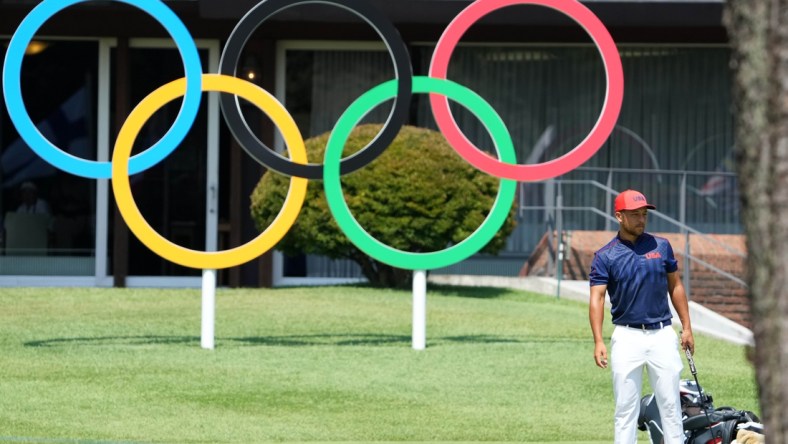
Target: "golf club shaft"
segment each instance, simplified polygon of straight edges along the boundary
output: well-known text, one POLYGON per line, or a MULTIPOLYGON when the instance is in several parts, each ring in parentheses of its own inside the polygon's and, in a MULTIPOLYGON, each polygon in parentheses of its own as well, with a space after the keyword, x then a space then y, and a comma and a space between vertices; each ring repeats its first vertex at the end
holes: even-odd
POLYGON ((690 368, 690 370, 695 380, 701 398, 705 403, 706 397, 703 392, 698 380, 697 374, 697 370, 690 350, 685 348, 685 354, 687 358, 690 368))
POLYGON ((697 372, 693 357, 691 352, 688 347, 684 350, 689 364, 691 373, 695 378, 697 383, 697 372))
POLYGON ((703 410, 708 423, 708 427, 711 431, 712 426, 708 410, 706 406, 708 399, 702 389, 699 383, 697 375, 697 371, 692 354, 689 348, 685 348, 685 352, 690 368, 690 370, 695 380, 698 390, 701 401, 703 404, 703 410))

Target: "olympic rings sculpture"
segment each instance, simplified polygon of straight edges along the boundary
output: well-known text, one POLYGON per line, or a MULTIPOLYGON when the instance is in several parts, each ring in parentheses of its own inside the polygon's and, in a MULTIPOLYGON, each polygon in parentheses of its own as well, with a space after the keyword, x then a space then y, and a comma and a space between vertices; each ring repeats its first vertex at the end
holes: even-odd
POLYGON ((196 46, 184 23, 160 0, 114 0, 139 8, 160 22, 176 43, 183 61, 185 76, 156 89, 137 105, 124 123, 117 137, 111 163, 77 158, 54 145, 40 133, 31 120, 21 95, 21 66, 26 48, 44 22, 64 8, 90 0, 43 0, 23 20, 9 42, 2 73, 4 98, 12 121, 23 140, 43 159, 63 171, 85 178, 111 179, 117 205, 130 230, 153 252, 170 261, 190 268, 217 269, 237 266, 258 257, 275 246, 295 222, 303 204, 309 179, 322 179, 329 208, 338 225, 358 248, 377 260, 402 269, 425 270, 447 266, 472 256, 491 240, 506 220, 519 181, 538 181, 556 177, 577 168, 599 150, 613 130, 623 102, 623 69, 616 45, 601 21, 577 0, 477 0, 466 8, 448 25, 435 48, 428 77, 414 76, 406 45, 389 19, 365 0, 262 0, 237 23, 224 48, 218 74, 203 74, 196 46), (503 120, 485 100, 472 91, 446 78, 451 54, 468 28, 482 17, 501 8, 520 4, 541 5, 566 14, 585 29, 599 49, 606 75, 606 94, 600 116, 588 136, 576 147, 558 159, 534 165, 518 165, 512 140, 503 120), (228 127, 247 154, 266 167, 292 178, 282 211, 267 229, 246 244, 219 252, 196 251, 174 244, 157 233, 142 216, 131 193, 128 176, 144 171, 166 158, 184 140, 198 112, 203 91, 225 91, 219 102, 228 127), (350 212, 341 189, 340 176, 359 169, 377 158, 390 144, 406 122, 413 94, 429 94, 431 107, 439 128, 456 152, 476 168, 501 179, 498 195, 486 220, 467 239, 442 251, 423 253, 402 252, 376 240, 361 227, 350 212), (369 90, 350 105, 337 122, 329 138, 322 165, 308 163, 303 138, 287 109, 267 91, 235 76, 241 52, 251 35, 267 18, 284 9, 307 3, 327 4, 348 10, 366 21, 384 41, 394 64, 395 78, 369 90), (352 129, 371 108, 393 97, 395 103, 381 132, 365 148, 342 160, 342 149, 352 129), (238 96, 264 111, 279 129, 291 155, 289 160, 263 144, 251 131, 240 110, 238 96), (131 157, 132 146, 143 125, 161 106, 183 96, 182 106, 171 128, 156 144, 131 157), (455 100, 476 115, 491 135, 499 158, 495 159, 480 151, 464 136, 451 115, 447 99, 455 100))

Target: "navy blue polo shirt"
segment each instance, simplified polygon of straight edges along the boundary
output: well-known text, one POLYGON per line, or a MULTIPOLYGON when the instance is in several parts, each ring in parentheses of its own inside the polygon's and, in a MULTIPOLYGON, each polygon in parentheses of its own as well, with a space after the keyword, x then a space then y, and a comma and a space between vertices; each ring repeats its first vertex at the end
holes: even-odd
POLYGON ((612 321, 615 324, 648 324, 666 321, 672 318, 668 303, 667 274, 677 271, 678 267, 669 240, 643 232, 637 239, 634 244, 617 236, 595 253, 590 272, 590 286, 607 285, 607 290, 610 297, 612 321))

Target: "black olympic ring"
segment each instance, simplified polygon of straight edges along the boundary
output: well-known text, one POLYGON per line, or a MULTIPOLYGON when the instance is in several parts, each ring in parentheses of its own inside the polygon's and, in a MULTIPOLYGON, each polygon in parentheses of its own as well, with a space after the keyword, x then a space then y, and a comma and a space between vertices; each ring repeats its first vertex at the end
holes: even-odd
MULTIPOLYGON (((253 32, 267 19, 278 12, 293 6, 310 3, 321 3, 341 7, 359 16, 375 29, 386 45, 392 58, 398 83, 393 107, 382 130, 368 145, 352 155, 342 159, 340 166, 340 174, 346 174, 361 168, 377 158, 391 143, 407 120, 412 96, 412 68, 407 48, 398 31, 387 17, 365 0, 265 0, 256 5, 239 22, 233 30, 223 50, 219 68, 221 74, 235 76, 242 50, 253 32)), ((313 179, 323 179, 323 166, 319 164, 302 164, 294 163, 268 147, 255 136, 242 115, 237 95, 222 94, 220 99, 221 109, 230 130, 243 149, 254 159, 263 165, 285 175, 313 179)))

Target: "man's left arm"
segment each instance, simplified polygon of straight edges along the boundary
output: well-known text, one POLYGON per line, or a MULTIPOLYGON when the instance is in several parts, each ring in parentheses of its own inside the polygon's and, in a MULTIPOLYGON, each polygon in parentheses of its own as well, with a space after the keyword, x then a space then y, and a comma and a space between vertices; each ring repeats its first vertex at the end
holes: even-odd
POLYGON ((682 349, 689 349, 692 354, 694 354, 694 339, 691 326, 688 303, 685 290, 680 279, 678 271, 667 274, 668 280, 668 290, 671 300, 673 306, 678 315, 680 321, 682 325, 681 340, 682 349))

